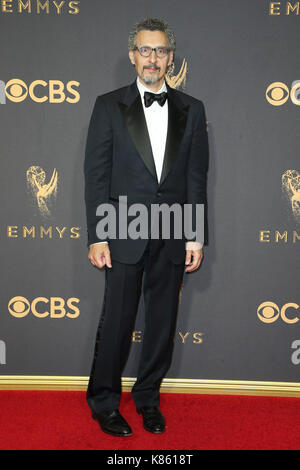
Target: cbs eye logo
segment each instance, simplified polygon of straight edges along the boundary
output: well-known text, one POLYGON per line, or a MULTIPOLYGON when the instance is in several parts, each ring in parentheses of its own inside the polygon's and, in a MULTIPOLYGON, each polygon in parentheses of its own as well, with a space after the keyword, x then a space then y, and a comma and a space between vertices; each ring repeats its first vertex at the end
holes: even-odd
POLYGON ((264 323, 270 324, 276 322, 280 317, 284 322, 289 324, 293 324, 298 323, 299 319, 291 309, 295 310, 299 310, 299 305, 295 303, 288 303, 284 304, 280 309, 277 304, 271 301, 267 301, 260 304, 257 310, 257 314, 259 319, 264 323))
POLYGON ((80 95, 77 89, 79 87, 80 83, 76 81, 70 81, 65 84, 58 80, 49 80, 49 82, 41 80, 36 80, 29 84, 29 86, 23 81, 19 79, 11 79, 6 83, 0 80, 0 104, 6 104, 7 99, 15 103, 19 103, 25 100, 29 96, 34 102, 43 103, 47 101, 50 103, 61 103, 65 101, 72 104, 77 103, 80 99, 80 95))
POLYGON ((296 105, 300 107, 300 80, 293 81, 291 91, 286 84, 282 82, 274 82, 269 85, 266 91, 265 95, 268 102, 274 106, 281 106, 286 103, 290 96, 291 101, 296 105))
POLYGON ((31 303, 25 298, 21 296, 16 296, 9 301, 8 306, 8 310, 11 315, 16 318, 24 318, 31 312, 35 317, 40 318, 50 317, 51 318, 61 318, 66 317, 74 319, 80 315, 80 311, 78 307, 73 304, 77 304, 81 301, 77 298, 70 298, 65 302, 64 298, 56 297, 52 297, 49 299, 42 297, 35 298, 31 303))

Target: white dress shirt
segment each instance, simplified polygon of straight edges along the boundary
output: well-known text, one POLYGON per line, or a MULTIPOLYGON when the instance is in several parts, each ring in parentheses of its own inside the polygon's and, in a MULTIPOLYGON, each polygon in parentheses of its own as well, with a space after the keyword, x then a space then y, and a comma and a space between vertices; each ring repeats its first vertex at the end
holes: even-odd
MULTIPOLYGON (((151 144, 153 157, 154 159, 158 181, 160 182, 163 164, 166 143, 168 124, 168 103, 167 99, 162 107, 157 101, 153 102, 151 106, 145 108, 144 97, 144 91, 152 91, 141 83, 138 76, 137 78, 137 86, 139 90, 144 111, 146 121, 151 144)), ((154 94, 159 94, 163 92, 167 92, 165 81, 159 91, 154 94)))
MULTIPOLYGON (((162 106, 155 100, 150 107, 145 107, 144 98, 144 91, 154 92, 140 82, 139 77, 137 77, 137 86, 140 93, 146 121, 151 144, 153 157, 154 159, 158 181, 160 181, 162 171, 168 127, 168 99, 162 106)), ((201 249, 202 245, 200 242, 186 242, 186 250, 197 250, 201 249)), ((164 81, 162 86, 157 93, 167 92, 166 82, 164 81)), ((108 243, 107 241, 97 243, 108 243)))

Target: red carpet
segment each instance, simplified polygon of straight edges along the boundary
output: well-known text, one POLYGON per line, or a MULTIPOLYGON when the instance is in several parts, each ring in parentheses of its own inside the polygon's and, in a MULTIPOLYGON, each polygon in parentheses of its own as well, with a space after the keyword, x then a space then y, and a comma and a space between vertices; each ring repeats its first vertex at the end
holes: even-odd
POLYGON ((296 450, 300 449, 300 399, 294 398, 227 396, 166 394, 162 392, 160 407, 166 418, 168 427, 165 433, 160 435, 152 435, 143 429, 141 419, 137 414, 129 392, 123 394, 120 410, 133 429, 133 436, 126 438, 113 437, 103 433, 96 422, 91 419, 84 392, 8 391, 1 391, 0 442, 0 450, 44 450, 49 449, 76 450, 103 449, 112 450, 202 450, 232 450, 277 449, 296 450))

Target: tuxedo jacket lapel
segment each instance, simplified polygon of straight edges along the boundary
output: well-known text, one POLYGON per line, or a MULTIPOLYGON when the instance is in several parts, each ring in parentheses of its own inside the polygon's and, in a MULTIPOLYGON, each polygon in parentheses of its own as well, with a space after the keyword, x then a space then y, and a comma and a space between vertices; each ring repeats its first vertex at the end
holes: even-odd
POLYGON ((138 94, 130 105, 126 105, 125 103, 119 103, 122 112, 125 120, 128 131, 137 150, 139 154, 143 160, 146 166, 152 175, 157 181, 157 177, 154 159, 153 156, 150 139, 147 127, 146 121, 140 96, 138 89, 137 90, 138 94))
POLYGON ((177 96, 175 91, 167 85, 168 93, 168 127, 166 144, 163 165, 161 177, 160 184, 161 185, 167 176, 176 160, 181 142, 185 131, 188 113, 188 106, 183 106, 179 100, 177 96))
POLYGON ((136 148, 145 165, 158 184, 161 185, 170 171, 176 159, 181 141, 185 130, 188 112, 188 106, 183 106, 181 102, 178 98, 175 91, 167 84, 168 96, 167 105, 168 103, 168 126, 166 144, 162 172, 160 182, 158 181, 154 159, 152 151, 151 144, 146 121, 139 91, 135 80, 126 90, 123 100, 119 104, 122 113, 129 133, 136 148))

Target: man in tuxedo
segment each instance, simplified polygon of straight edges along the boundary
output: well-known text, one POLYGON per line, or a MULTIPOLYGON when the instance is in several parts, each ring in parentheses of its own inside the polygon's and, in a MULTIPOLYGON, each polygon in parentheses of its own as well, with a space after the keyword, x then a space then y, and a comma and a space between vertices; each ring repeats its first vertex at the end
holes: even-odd
MULTIPOLYGON (((175 36, 166 22, 153 18, 142 19, 134 26, 129 37, 129 58, 137 73, 136 79, 129 85, 97 97, 89 125, 84 169, 85 173, 85 195, 88 232, 89 260, 97 268, 105 268, 105 287, 102 311, 96 338, 95 351, 87 394, 87 400, 93 415, 103 431, 115 436, 130 436, 133 430, 118 410, 121 393, 121 375, 128 357, 140 295, 143 290, 145 309, 145 325, 142 348, 136 381, 131 392, 138 413, 142 415, 144 428, 151 433, 162 433, 165 429, 165 419, 159 407, 159 391, 162 380, 171 364, 180 288, 184 274, 197 270, 203 258, 202 243, 192 238, 163 237, 160 228, 158 238, 123 238, 116 236, 98 237, 96 228, 103 215, 96 215, 97 206, 106 203, 112 204, 118 216, 122 204, 118 196, 126 195, 128 204, 143 203, 149 210, 152 204, 190 204, 194 217, 197 204, 204 204, 206 222, 206 185, 208 162, 208 144, 205 111, 202 101, 170 87, 164 77, 173 64, 175 47, 175 36)), ((205 227, 203 244, 207 244, 207 221, 205 227)))

